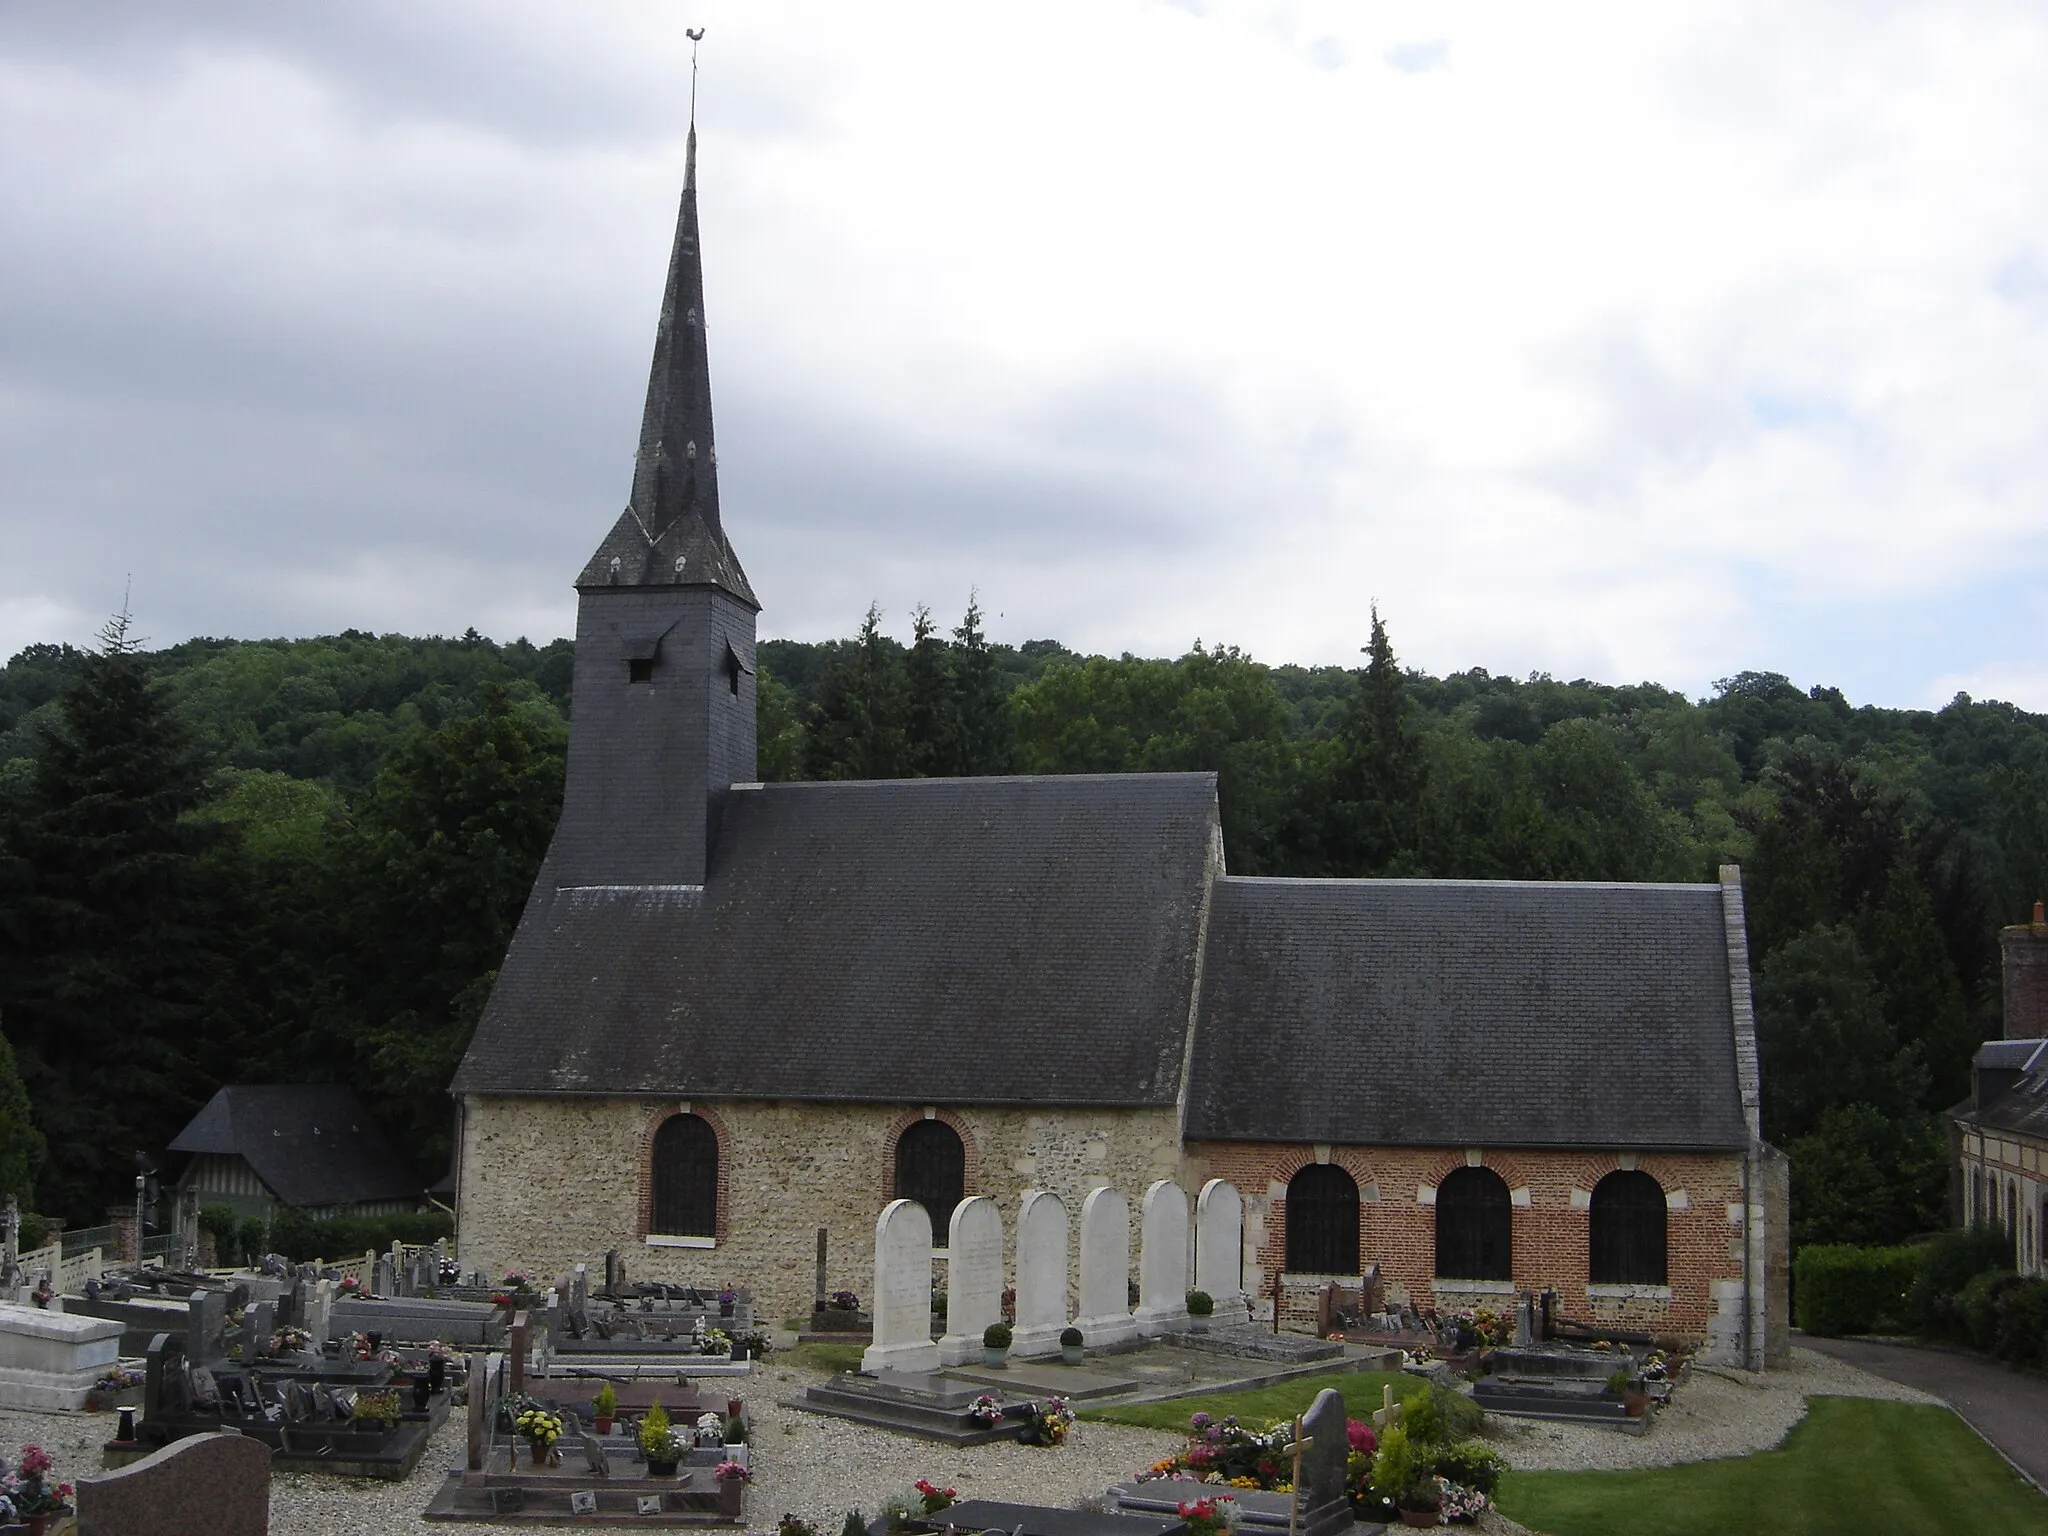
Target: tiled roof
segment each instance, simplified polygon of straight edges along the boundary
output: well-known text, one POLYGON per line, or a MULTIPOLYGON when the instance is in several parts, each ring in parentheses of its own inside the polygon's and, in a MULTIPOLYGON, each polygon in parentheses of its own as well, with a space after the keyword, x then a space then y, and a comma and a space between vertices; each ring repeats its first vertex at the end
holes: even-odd
POLYGON ((454 1088, 463 1093, 661 1094, 908 1102, 1168 1105, 1178 1097, 1206 877, 1218 823, 1211 773, 778 784, 740 790, 728 797, 706 886, 556 886, 544 867, 454 1088))
POLYGON ((282 1203, 294 1207, 316 1207, 419 1198, 423 1185, 370 1120, 353 1090, 341 1085, 233 1085, 222 1087, 170 1144, 169 1151, 241 1156, 282 1203))
POLYGON ((1720 887, 1456 881, 1229 879, 1220 881, 1212 907, 1186 1128, 1189 1138, 1447 1145, 1738 1148, 1746 1145, 1720 887))

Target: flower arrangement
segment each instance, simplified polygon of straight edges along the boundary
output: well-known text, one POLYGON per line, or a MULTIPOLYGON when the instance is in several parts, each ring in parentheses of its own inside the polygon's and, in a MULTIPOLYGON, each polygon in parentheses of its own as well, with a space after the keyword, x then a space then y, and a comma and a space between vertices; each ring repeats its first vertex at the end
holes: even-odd
POLYGON ((507 1292, 501 1291, 494 1294, 491 1298, 491 1304, 508 1311, 516 1310, 520 1303, 516 1296, 507 1292))
POLYGON ((721 1460, 714 1469, 714 1479, 722 1483, 750 1483, 752 1479, 751 1473, 746 1464, 733 1460, 721 1460))
POLYGON ((700 1353, 706 1355, 722 1355, 730 1352, 731 1336, 723 1330, 715 1328, 706 1328, 697 1334, 697 1347, 700 1353))
POLYGON ((1191 1536, 1223 1536, 1235 1523, 1235 1502, 1228 1494, 1178 1503, 1177 1512, 1186 1525, 1191 1536))
POLYGON ((735 1304, 738 1298, 738 1293, 735 1288, 727 1287, 719 1291, 717 1299, 721 1307, 729 1307, 735 1304))
POLYGON ((55 1464, 48 1452, 37 1444, 25 1444, 16 1467, 11 1470, 0 1470, 0 1503, 5 1503, 8 1516, 27 1519, 54 1514, 64 1510, 74 1490, 70 1483, 51 1483, 48 1478, 55 1464))
POLYGON ((534 1277, 531 1272, 521 1269, 515 1268, 507 1271, 502 1282, 505 1287, 516 1292, 530 1291, 534 1289, 534 1277))
POLYGON ((374 1353, 371 1347, 367 1335, 361 1332, 350 1332, 342 1341, 344 1353, 350 1358, 359 1361, 368 1361, 374 1353))
POLYGON ((1061 1398, 1049 1398, 1042 1404, 1033 1404, 1019 1440, 1019 1444, 1049 1447, 1055 1447, 1064 1443, 1076 1414, 1061 1398))
POLYGON ((438 1281, 444 1285, 453 1285, 460 1283, 461 1271, 459 1262, 451 1257, 440 1261, 437 1267, 438 1281))
POLYGON ((1466 1307, 1453 1314, 1453 1320, 1462 1338, 1468 1337, 1481 1347, 1492 1347, 1507 1343, 1511 1335, 1511 1328, 1507 1319, 1485 1307, 1466 1307))
POLYGON ((553 1446, 563 1432, 563 1421, 559 1416, 535 1404, 516 1415, 514 1428, 535 1447, 545 1450, 553 1446))
POLYGON ((306 1329, 295 1325, 284 1325, 271 1334, 266 1342, 265 1352, 273 1356, 299 1353, 311 1348, 313 1344, 312 1334, 306 1329))
POLYGON ((643 1417, 638 1430, 638 1439, 643 1456, 651 1463, 658 1462, 673 1463, 678 1461, 686 1448, 680 1437, 673 1432, 669 1415, 657 1399, 643 1417))
POLYGON ((116 1392, 142 1385, 145 1379, 143 1375, 116 1365, 95 1380, 93 1386, 95 1391, 116 1392))
POLYGON ((363 1290, 363 1284, 359 1277, 353 1275, 343 1276, 338 1285, 337 1290, 340 1295, 347 1297, 353 1297, 361 1294, 363 1290))
POLYGON ((927 1479, 919 1478, 913 1486, 922 1501, 924 1514, 929 1517, 957 1502, 957 1489, 951 1487, 940 1489, 927 1479))
POLYGON ((1347 1419, 1347 1441, 1350 1452, 1370 1456, 1377 1450, 1377 1433, 1369 1423, 1355 1419, 1347 1419))
POLYGON ((388 1430, 397 1426, 401 1413, 399 1394, 395 1391, 365 1391, 358 1394, 350 1417, 352 1427, 374 1430, 388 1430))
POLYGON ((858 1312, 860 1303, 858 1295, 850 1290, 840 1290, 832 1293, 828 1301, 829 1307, 836 1310, 858 1312))
POLYGON ((1439 1494, 1439 1514, 1447 1523, 1464 1524, 1476 1524, 1479 1518, 1492 1504, 1486 1493, 1437 1477, 1436 1481, 1439 1494))
POLYGON ((970 1422, 983 1427, 993 1426, 1002 1420, 1003 1412, 1000 1404, 996 1398, 986 1393, 974 1398, 967 1411, 970 1422))
POLYGON ((817 1528, 797 1515, 786 1513, 781 1517, 777 1527, 777 1536, 822 1536, 817 1528))
POLYGON ((456 1353, 450 1344, 438 1339, 429 1342, 426 1348, 426 1355, 429 1360, 451 1361, 456 1353))
POLYGON ((1250 1430, 1231 1415, 1219 1421, 1200 1411, 1191 1417, 1189 1437, 1180 1451, 1155 1464, 1140 1480, 1171 1479, 1227 1485, 1250 1490, 1288 1491, 1291 1487, 1291 1465, 1284 1448, 1292 1438, 1292 1420, 1284 1420, 1263 1431, 1250 1430))

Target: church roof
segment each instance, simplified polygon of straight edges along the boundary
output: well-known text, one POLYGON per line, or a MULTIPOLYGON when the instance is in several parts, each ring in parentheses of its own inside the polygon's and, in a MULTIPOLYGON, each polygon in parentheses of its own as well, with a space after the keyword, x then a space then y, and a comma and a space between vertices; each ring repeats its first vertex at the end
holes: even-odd
POLYGON ((232 1085, 221 1087, 169 1145, 172 1152, 240 1156, 285 1206, 317 1207, 418 1198, 423 1186, 368 1117, 353 1090, 343 1085, 232 1085))
POLYGON ((720 587, 758 609, 759 604, 723 530, 718 498, 716 449, 713 430, 695 170, 696 134, 693 124, 688 137, 685 180, 659 320, 629 503, 577 579, 579 589, 657 585, 708 585, 720 587))
POLYGON ((457 1093, 655 1094, 900 1102, 1172 1105, 1179 1094, 1208 866, 1218 839, 1213 773, 774 784, 737 790, 728 797, 705 886, 556 886, 544 867, 454 1088, 457 1093))
POLYGON ((1367 1144, 1736 1148, 1747 1144, 1722 887, 1455 881, 1249 879, 1221 879, 1212 906, 1189 1096, 1188 1137, 1367 1144))

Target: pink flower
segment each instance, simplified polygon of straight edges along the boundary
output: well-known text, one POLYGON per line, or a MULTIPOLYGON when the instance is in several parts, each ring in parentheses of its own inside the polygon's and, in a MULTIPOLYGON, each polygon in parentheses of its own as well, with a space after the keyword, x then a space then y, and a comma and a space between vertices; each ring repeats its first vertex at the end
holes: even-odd
POLYGON ((33 1443, 23 1446, 20 1465, 21 1475, 25 1477, 37 1477, 51 1470, 53 1466, 53 1460, 43 1448, 33 1443))
POLYGON ((1350 1451, 1368 1455, 1375 1453, 1377 1446, 1377 1437, 1372 1427, 1363 1421, 1352 1419, 1347 1421, 1347 1435, 1350 1451))

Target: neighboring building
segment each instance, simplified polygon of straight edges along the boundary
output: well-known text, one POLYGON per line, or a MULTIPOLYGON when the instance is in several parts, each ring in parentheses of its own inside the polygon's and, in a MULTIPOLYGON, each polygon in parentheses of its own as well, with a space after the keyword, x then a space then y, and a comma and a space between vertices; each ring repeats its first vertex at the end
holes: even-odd
POLYGON ((1785 1164, 1759 1137, 1757 1066, 1739 874, 1702 886, 1247 880, 1228 876, 1211 773, 771 784, 755 783, 755 597, 721 522, 705 340, 693 132, 629 505, 580 575, 573 717, 561 822, 457 1080, 459 1236, 466 1266, 558 1268, 620 1248, 636 1274, 752 1286, 772 1317, 808 1308, 817 1229, 828 1230, 833 1283, 865 1290, 877 1210, 897 1194, 924 1201, 939 1231, 963 1194, 994 1196, 1011 1222, 1028 1187, 1079 1197, 1108 1182, 1135 1199, 1153 1179, 1229 1176, 1247 1196, 1246 1288, 1264 1293, 1283 1272, 1289 1318, 1319 1281, 1377 1261, 1403 1299, 1430 1307, 1555 1286, 1570 1317, 1711 1341, 1715 1359, 1760 1367, 1784 1348, 1785 1164))
POLYGON ((368 1118, 352 1089, 334 1085, 230 1085, 220 1089, 170 1144, 169 1152, 190 1156, 175 1185, 186 1204, 231 1206, 241 1216, 261 1216, 278 1207, 292 1208, 314 1216, 361 1216, 408 1212, 421 1208, 422 1184, 368 1118))
POLYGON ((1972 1097, 1950 1112, 1959 1173, 1959 1214, 1964 1225, 1997 1225, 2010 1235, 2014 1248, 2014 1268, 2026 1275, 2048 1274, 2048 915, 2037 900, 2031 923, 2009 926, 2001 931, 2005 1039, 1984 1042, 1973 1060, 1972 1097))

